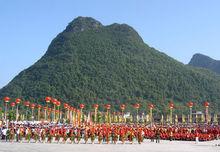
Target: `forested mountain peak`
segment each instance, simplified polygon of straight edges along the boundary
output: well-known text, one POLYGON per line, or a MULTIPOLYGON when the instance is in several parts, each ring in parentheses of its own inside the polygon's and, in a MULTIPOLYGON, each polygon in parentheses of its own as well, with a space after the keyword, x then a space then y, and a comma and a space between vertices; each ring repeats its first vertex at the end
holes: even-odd
POLYGON ((190 62, 189 61, 189 65, 202 68, 205 68, 217 73, 220 74, 220 61, 213 59, 208 56, 198 53, 194 55, 193 56, 190 62))
POLYGON ((65 30, 65 32, 78 32, 90 29, 96 29, 103 26, 102 25, 99 21, 98 21, 90 17, 77 17, 77 18, 73 20, 73 21, 69 23, 65 30))
POLYGON ((142 39, 134 29, 128 25, 115 23, 107 26, 104 26, 99 22, 89 17, 78 17, 69 24, 65 30, 56 36, 52 41, 43 57, 33 65, 19 73, 11 82, 0 90, 0 98, 7 96, 14 98, 19 97, 25 100, 40 102, 47 96, 50 96, 66 102, 70 102, 74 105, 81 103, 86 103, 91 108, 92 103, 98 103, 101 105, 108 103, 112 104, 112 108, 117 107, 121 103, 126 103, 132 110, 132 104, 139 102, 142 109, 146 110, 147 103, 151 102, 155 104, 157 111, 163 111, 168 108, 167 103, 171 100, 180 107, 190 100, 194 101, 198 105, 202 106, 202 102, 206 100, 210 101, 210 108, 218 109, 220 98, 220 80, 219 76, 211 72, 185 65, 151 47, 144 43, 142 39))

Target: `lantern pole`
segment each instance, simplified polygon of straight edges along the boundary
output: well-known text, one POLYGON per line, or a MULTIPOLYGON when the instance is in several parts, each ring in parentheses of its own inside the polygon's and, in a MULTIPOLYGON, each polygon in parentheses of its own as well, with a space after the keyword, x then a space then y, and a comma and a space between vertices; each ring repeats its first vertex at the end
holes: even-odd
POLYGON ((10 100, 10 98, 9 97, 5 97, 4 99, 5 103, 5 116, 4 117, 6 123, 7 121, 7 113, 8 109, 7 104, 10 100))
POLYGON ((153 121, 153 111, 154 105, 152 104, 150 104, 148 105, 150 112, 149 116, 150 114, 150 123, 152 127, 153 121))
POLYGON ((107 109, 107 123, 110 124, 110 112, 109 111, 111 110, 107 109))
POLYGON ((206 118, 206 122, 207 124, 209 120, 208 119, 208 106, 205 107, 206 118))
POLYGON ((48 116, 45 117, 47 121, 48 118, 48 122, 50 117, 49 114, 49 105, 47 105, 51 102, 52 98, 47 96, 46 98, 45 96, 46 106, 47 106, 46 111, 46 115, 48 116))
POLYGON ((96 125, 97 122, 97 108, 95 108, 95 112, 94 121, 96 125))
POLYGON ((10 106, 12 107, 12 111, 14 111, 14 106, 10 106))
POLYGON ((80 109, 80 126, 82 124, 83 118, 83 111, 81 107, 80 109))
POLYGON ((122 115, 121 113, 122 117, 122 123, 126 122, 125 121, 124 114, 125 106, 126 108, 125 104, 121 104, 120 106, 121 110, 122 115))
POLYGON ((97 121, 97 116, 98 104, 95 104, 93 105, 94 109, 94 122, 96 125, 97 121))
POLYGON ((7 119, 7 102, 5 102, 5 122, 7 119))
POLYGON ((124 120, 124 109, 122 109, 122 123, 126 122, 124 120))
POLYGON ((192 123, 192 107, 191 106, 189 107, 190 111, 190 119, 189 117, 190 121, 188 122, 192 123))
POLYGON ((164 124, 164 117, 162 113, 161 118, 161 123, 163 127, 164 124))
POLYGON ((73 110, 73 126, 76 126, 76 111, 74 107, 73 110))
POLYGON ((44 107, 44 121, 48 120, 47 119, 47 107, 44 107))
POLYGON ((209 114, 208 110, 209 106, 209 102, 207 100, 204 104, 205 108, 205 119, 206 121, 204 122, 209 123, 209 114))
POLYGON ((53 116, 54 114, 53 118, 54 123, 56 119, 56 107, 55 103, 53 103, 54 105, 54 111, 53 116))
POLYGON ((154 108, 150 107, 150 122, 152 126, 153 121, 152 116, 152 109, 154 108))
POLYGON ((16 121, 18 121, 18 103, 16 106, 16 121))
POLYGON ((60 110, 58 105, 58 113, 57 118, 59 122, 60 120, 60 110))
POLYGON ((28 111, 28 106, 26 106, 26 122, 28 119, 27 113, 28 111))
POLYGON ((38 121, 40 121, 40 108, 38 106, 38 121))
POLYGON ((173 110, 174 106, 173 102, 171 102, 169 103, 170 115, 170 124, 172 124, 173 120, 172 122, 173 114, 173 110))
POLYGON ((173 115, 172 117, 173 110, 172 112, 172 107, 170 107, 170 124, 172 124, 172 119, 173 115))
POLYGON ((32 121, 34 121, 34 108, 32 108, 32 121))

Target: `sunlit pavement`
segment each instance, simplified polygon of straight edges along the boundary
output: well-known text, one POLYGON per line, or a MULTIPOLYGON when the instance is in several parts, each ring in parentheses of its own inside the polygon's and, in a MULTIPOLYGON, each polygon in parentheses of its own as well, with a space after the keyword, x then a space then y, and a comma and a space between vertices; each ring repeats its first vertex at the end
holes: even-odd
POLYGON ((216 146, 216 144, 220 144, 220 140, 211 141, 207 142, 201 142, 197 143, 193 141, 161 141, 159 144, 154 142, 150 142, 149 140, 145 141, 143 142, 145 143, 139 144, 138 143, 130 144, 129 143, 123 144, 119 143, 115 145, 116 144, 96 144, 98 143, 93 144, 89 143, 85 144, 84 143, 78 144, 71 144, 51 143, 53 144, 45 143, 46 144, 40 143, 18 143, 0 142, 0 152, 143 152, 196 152, 220 152, 220 146, 216 146))

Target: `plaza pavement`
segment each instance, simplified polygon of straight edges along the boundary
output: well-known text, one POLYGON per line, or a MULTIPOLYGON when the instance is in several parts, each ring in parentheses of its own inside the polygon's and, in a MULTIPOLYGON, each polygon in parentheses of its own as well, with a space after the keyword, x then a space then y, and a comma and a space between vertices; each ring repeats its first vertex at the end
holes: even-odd
POLYGON ((220 152, 220 146, 216 146, 216 144, 220 144, 220 140, 211 141, 207 142, 200 142, 197 144, 193 141, 161 141, 161 143, 150 142, 148 139, 147 141, 143 141, 145 142, 141 144, 136 143, 132 144, 132 145, 128 143, 124 144, 125 145, 119 143, 115 145, 113 144, 89 144, 91 143, 86 144, 80 143, 82 144, 64 144, 58 143, 60 144, 54 143, 50 144, 48 143, 42 144, 44 143, 15 143, 17 142, 12 143, 0 142, 0 152, 220 152))

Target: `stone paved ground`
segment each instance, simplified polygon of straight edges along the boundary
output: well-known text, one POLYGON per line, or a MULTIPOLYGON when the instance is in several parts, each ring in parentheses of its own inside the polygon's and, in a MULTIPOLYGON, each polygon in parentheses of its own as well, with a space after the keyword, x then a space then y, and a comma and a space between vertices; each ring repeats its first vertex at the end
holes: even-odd
POLYGON ((140 145, 136 143, 132 145, 128 144, 118 144, 116 145, 112 144, 106 145, 108 144, 100 144, 102 145, 96 144, 60 144, 52 143, 54 144, 30 143, 10 143, 0 142, 0 152, 220 152, 220 146, 215 146, 216 144, 220 144, 220 140, 217 141, 205 142, 201 142, 198 144, 194 143, 196 142, 175 141, 169 142, 171 141, 163 141, 162 140, 160 144, 153 143, 149 141, 146 141, 140 145))

